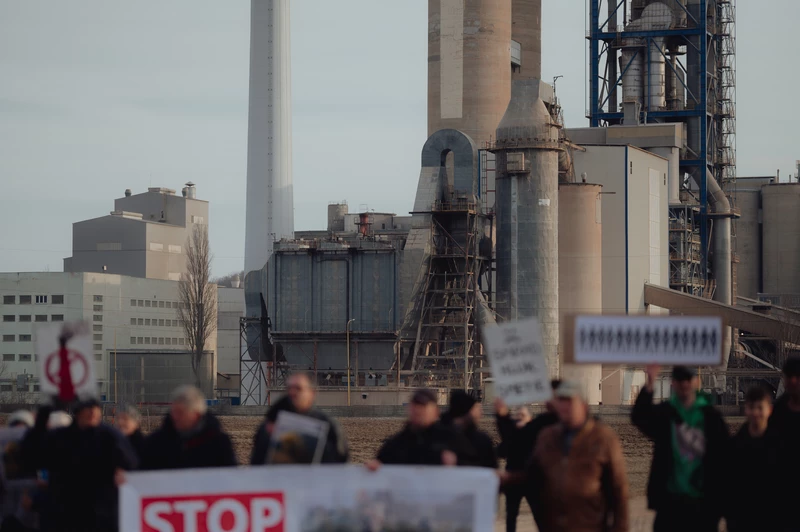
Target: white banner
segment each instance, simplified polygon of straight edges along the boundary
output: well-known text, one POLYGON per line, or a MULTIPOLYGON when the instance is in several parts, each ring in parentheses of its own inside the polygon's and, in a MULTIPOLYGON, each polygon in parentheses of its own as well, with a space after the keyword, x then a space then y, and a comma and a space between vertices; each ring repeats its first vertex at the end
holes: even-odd
POLYGON ((59 395, 63 401, 71 401, 76 398, 84 399, 92 397, 96 398, 98 394, 90 328, 87 322, 77 322, 73 323, 55 323, 38 326, 36 330, 36 351, 39 356, 40 390, 43 395, 59 395), (66 362, 69 367, 62 367, 62 362, 66 362), (64 343, 62 352, 62 339, 64 343))
POLYGON ((544 356, 540 323, 535 318, 517 322, 487 327, 481 332, 495 382, 495 395, 499 396, 510 406, 514 406, 547 401, 552 397, 548 368, 544 356))
POLYGON ((325 532, 329 530, 345 530, 354 532, 396 530, 427 530, 431 532, 484 532, 493 530, 496 510, 498 479, 494 471, 480 468, 413 467, 385 466, 376 472, 368 472, 364 466, 276 466, 137 473, 130 473, 120 491, 120 532, 325 532))
POLYGON ((610 316, 588 315, 574 317, 573 353, 568 353, 568 358, 575 363, 598 364, 596 363, 687 365, 715 366, 721 364, 723 344, 723 319, 716 317, 636 316, 610 316))

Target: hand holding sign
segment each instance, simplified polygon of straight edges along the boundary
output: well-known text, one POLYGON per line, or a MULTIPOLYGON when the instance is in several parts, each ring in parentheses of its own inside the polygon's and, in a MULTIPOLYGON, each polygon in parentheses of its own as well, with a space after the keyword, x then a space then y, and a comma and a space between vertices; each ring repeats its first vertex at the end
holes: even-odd
POLYGON ((511 407, 530 403, 547 401, 553 396, 549 381, 549 373, 544 357, 544 351, 541 339, 541 327, 535 318, 518 322, 491 326, 484 329, 483 337, 495 381, 495 393, 511 407))

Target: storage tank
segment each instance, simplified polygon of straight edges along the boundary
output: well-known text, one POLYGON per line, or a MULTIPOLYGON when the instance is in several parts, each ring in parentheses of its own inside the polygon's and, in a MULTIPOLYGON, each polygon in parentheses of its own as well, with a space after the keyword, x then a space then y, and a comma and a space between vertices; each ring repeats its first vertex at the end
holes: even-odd
POLYGON ((772 182, 774 178, 743 178, 739 177, 736 181, 734 190, 736 205, 742 215, 735 221, 736 227, 736 253, 738 257, 737 272, 737 295, 755 300, 762 291, 762 264, 761 187, 772 182))
MULTIPOLYGON (((561 327, 561 346, 565 345, 564 337, 566 316, 573 314, 602 313, 602 258, 601 185, 584 183, 561 183, 559 187, 558 269, 559 285, 559 312, 561 327)), ((567 365, 562 363, 561 378, 581 382, 588 404, 599 404, 602 400, 601 385, 602 365, 567 365)))
POLYGON ((511 0, 429 0, 428 136, 442 129, 456 129, 470 136, 480 149, 493 138, 497 127, 508 105, 510 97, 511 67, 510 45, 511 37, 511 0))
POLYGON ((762 186, 763 238, 763 252, 762 256, 763 274, 763 293, 782 295, 789 294, 800 294, 800 183, 782 183, 762 186))
POLYGON ((327 227, 329 232, 343 232, 345 224, 345 215, 349 213, 347 203, 334 203, 328 205, 328 223, 327 227))

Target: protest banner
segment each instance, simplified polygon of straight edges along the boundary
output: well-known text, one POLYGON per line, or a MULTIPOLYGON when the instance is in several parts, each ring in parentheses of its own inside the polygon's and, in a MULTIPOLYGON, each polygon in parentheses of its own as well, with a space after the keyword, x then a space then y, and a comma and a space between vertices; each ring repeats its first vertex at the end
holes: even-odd
POLYGON ((723 345, 723 320, 718 317, 648 316, 623 316, 585 315, 569 317, 567 324, 565 359, 568 363, 585 364, 649 364, 715 366, 721 364, 723 345))
POLYGON ((386 466, 374 473, 361 466, 324 465, 320 466, 276 466, 139 473, 130 473, 120 491, 120 532, 245 532, 322 532, 330 530, 377 531, 408 530, 425 530, 431 532, 485 532, 493 529, 496 510, 498 480, 495 471, 477 468, 453 468, 386 466))
POLYGON ((539 322, 535 318, 522 321, 486 327, 482 333, 484 345, 486 349, 495 383, 495 394, 503 399, 509 406, 513 406, 546 401, 552 397, 548 371, 541 339, 541 330, 539 322))
POLYGON ((270 444, 266 463, 273 464, 317 464, 321 462, 326 442, 329 426, 327 422, 285 411, 281 411, 278 415, 275 425, 270 436, 270 444))
POLYGON ((39 355, 40 391, 45 396, 56 396, 66 403, 77 399, 96 398, 98 394, 92 351, 92 342, 89 324, 85 322, 53 323, 36 327, 36 350, 39 355))

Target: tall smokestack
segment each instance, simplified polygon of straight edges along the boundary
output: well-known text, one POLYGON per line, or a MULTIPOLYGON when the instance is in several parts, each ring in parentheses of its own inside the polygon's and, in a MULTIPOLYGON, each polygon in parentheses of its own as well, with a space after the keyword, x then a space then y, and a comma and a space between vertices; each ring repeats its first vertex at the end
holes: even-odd
POLYGON ((260 270, 271 256, 275 239, 293 238, 293 194, 291 132, 291 77, 290 54, 290 21, 289 0, 251 0, 251 43, 246 215, 245 258, 245 272, 260 270))
POLYGON ((512 40, 521 44, 521 67, 512 73, 512 81, 519 80, 541 79, 541 51, 542 41, 541 30, 542 0, 512 0, 512 40))
MULTIPOLYGON (((558 264, 558 165, 560 148, 558 130, 540 97, 540 79, 521 75, 512 82, 511 100, 496 133, 497 198, 496 202, 497 222, 496 262, 497 266, 497 313, 500 321, 513 321, 536 316, 541 323, 546 357, 551 375, 559 374, 558 345, 559 341, 558 264)), ((541 43, 541 2, 520 1, 513 4, 523 10, 519 16, 533 27, 517 32, 524 39, 522 63, 526 62, 525 48, 531 69, 540 75, 541 43)))

